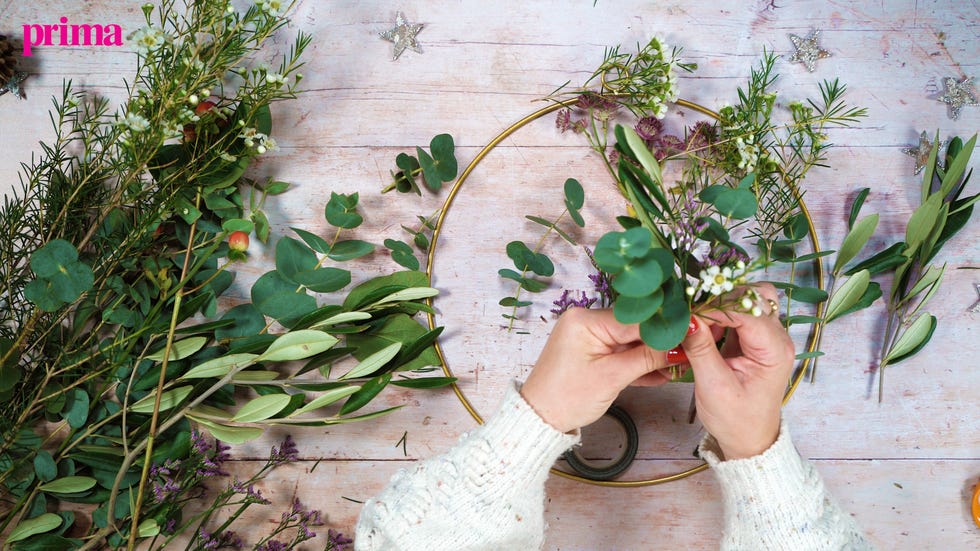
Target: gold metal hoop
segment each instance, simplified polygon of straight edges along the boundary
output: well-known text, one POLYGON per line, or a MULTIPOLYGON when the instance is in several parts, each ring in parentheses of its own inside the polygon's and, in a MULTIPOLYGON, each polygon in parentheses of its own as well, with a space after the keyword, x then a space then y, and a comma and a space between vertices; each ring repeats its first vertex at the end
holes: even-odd
MULTIPOLYGON (((434 227, 428 252, 426 273, 431 280, 433 275, 438 241, 446 218, 462 186, 481 161, 502 141, 527 124, 560 109, 573 106, 578 99, 555 102, 530 114, 510 126, 490 141, 473 159, 458 178, 448 193, 434 227)), ((638 487, 666 483, 684 478, 707 469, 708 464, 703 462, 697 466, 678 473, 651 479, 630 481, 611 480, 607 481, 593 480, 552 467, 551 473, 565 478, 591 484, 610 487, 638 487)), ((807 222, 813 253, 820 253, 820 248, 812 218, 798 189, 794 186, 792 190, 798 201, 800 210, 807 222)), ((812 361, 810 354, 800 362, 792 376, 783 400, 784 405, 794 393, 812 361)), ((484 424, 483 419, 456 383, 451 386, 460 402, 478 424, 484 424)), ((698 104, 679 98, 675 105, 693 110, 717 120, 721 117, 715 112, 698 104)), ((811 326, 807 342, 807 352, 811 354, 816 350, 820 329, 819 323, 811 326)), ((444 375, 454 377, 438 340, 433 345, 441 362, 444 375)), ((818 289, 824 290, 824 273, 822 261, 817 257, 814 261, 818 289)), ((435 314, 433 309, 427 315, 427 322, 430 330, 437 326, 435 314)), ((823 316, 824 302, 817 305, 816 317, 823 316)))

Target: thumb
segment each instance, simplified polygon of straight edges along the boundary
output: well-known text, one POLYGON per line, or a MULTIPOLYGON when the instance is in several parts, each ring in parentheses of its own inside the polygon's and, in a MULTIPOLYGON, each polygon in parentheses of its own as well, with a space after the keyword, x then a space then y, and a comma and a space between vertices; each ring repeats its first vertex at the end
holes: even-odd
POLYGON ((699 327, 681 342, 691 367, 694 371, 696 380, 709 384, 720 382, 729 379, 732 375, 731 370, 717 348, 715 341, 709 326, 702 318, 692 316, 692 321, 699 327))

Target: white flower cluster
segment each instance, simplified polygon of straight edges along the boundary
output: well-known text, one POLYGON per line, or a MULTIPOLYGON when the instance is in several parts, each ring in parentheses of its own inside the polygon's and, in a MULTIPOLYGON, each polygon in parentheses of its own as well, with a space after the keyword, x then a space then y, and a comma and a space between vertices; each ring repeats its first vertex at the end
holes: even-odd
POLYGON ((278 150, 278 146, 275 140, 263 133, 259 132, 254 127, 248 127, 243 130, 239 137, 242 138, 247 147, 254 147, 258 154, 263 154, 269 150, 278 150))
POLYGON ((142 132, 148 129, 150 125, 148 120, 140 115, 133 113, 128 113, 125 117, 118 122, 119 125, 133 132, 142 132))
POLYGON ((737 166, 740 169, 744 169, 748 172, 753 172, 759 159, 759 147, 754 142, 754 136, 750 135, 745 138, 737 137, 735 140, 740 156, 740 160, 737 166))
POLYGON ((654 84, 658 84, 657 94, 652 97, 646 106, 652 115, 659 119, 663 119, 667 111, 667 103, 675 102, 678 98, 677 85, 677 79, 675 71, 675 60, 668 46, 661 37, 657 36, 651 40, 650 45, 655 52, 661 73, 654 84))
POLYGON ((144 56, 149 53, 156 50, 168 40, 169 36, 160 28, 151 26, 147 26, 136 30, 127 36, 127 40, 131 42, 132 46, 136 52, 144 56))
POLYGON ((688 296, 693 296, 698 290, 717 296, 733 290, 736 284, 744 283, 746 270, 746 265, 744 261, 740 260, 735 263, 734 267, 730 266, 721 266, 715 265, 701 271, 699 275, 700 279, 700 287, 690 286, 686 289, 688 296))
POLYGON ((256 0, 256 6, 267 15, 275 17, 281 15, 285 7, 283 4, 282 0, 256 0))

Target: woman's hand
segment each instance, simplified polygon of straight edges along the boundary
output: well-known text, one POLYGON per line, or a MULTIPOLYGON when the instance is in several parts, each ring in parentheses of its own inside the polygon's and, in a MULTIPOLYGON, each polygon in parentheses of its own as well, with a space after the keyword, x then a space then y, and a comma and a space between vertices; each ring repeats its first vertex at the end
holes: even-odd
POLYGON ((640 340, 638 325, 623 325, 615 321, 612 310, 592 310, 573 307, 561 316, 521 391, 522 396, 541 418, 559 431, 566 432, 580 428, 599 419, 625 387, 637 381, 649 387, 669 381, 669 375, 659 370, 667 365, 666 353, 651 349, 640 340))
POLYGON ((700 328, 684 340, 683 346, 695 375, 695 394, 698 416, 709 433, 715 437, 727 460, 756 456, 768 449, 778 438, 782 401, 795 359, 794 345, 771 306, 779 303, 775 288, 768 284, 754 287, 766 303, 760 306, 765 313, 758 318, 746 313, 718 312, 709 319, 697 317, 700 328), (717 349, 710 329, 713 325, 732 329, 721 353, 717 349))

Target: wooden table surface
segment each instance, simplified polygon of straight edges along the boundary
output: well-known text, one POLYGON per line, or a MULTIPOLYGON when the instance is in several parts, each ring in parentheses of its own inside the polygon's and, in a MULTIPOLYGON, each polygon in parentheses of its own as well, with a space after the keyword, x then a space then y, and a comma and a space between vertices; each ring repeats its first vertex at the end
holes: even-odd
MULTIPOLYGON (((396 157, 446 131, 455 137, 462 167, 498 132, 544 104, 533 102, 567 81, 580 84, 601 61, 604 47, 620 44, 627 50, 657 33, 700 67, 680 80, 681 97, 715 108, 731 101, 765 48, 780 54, 778 91, 790 100, 816 94, 817 81, 839 78, 848 85, 848 102, 869 108, 869 116, 856 127, 831 132, 830 169, 817 169, 808 179, 806 200, 826 247, 839 243, 845 229, 847 202, 858 187, 872 187, 867 210, 881 213, 882 243, 900 238, 919 193, 912 160, 901 152, 923 131, 969 137, 980 127, 980 107, 965 107, 954 121, 938 98, 944 77, 980 76, 977 3, 950 0, 677 2, 587 0, 379 2, 302 0, 275 47, 284 47, 298 28, 313 33, 301 98, 276 106, 274 134, 282 149, 262 162, 256 172, 296 184, 271 210, 274 235, 287 235, 290 226, 326 231, 321 212, 330 192, 359 192, 367 221, 356 236, 377 243, 400 234, 399 225, 432 213, 446 196, 380 196, 396 157), (397 62, 378 33, 392 27, 397 9, 425 27, 418 36, 424 54, 406 51, 397 62), (804 35, 821 29, 821 46, 832 54, 811 73, 787 60, 794 50, 788 34, 804 35)), ((968 311, 977 298, 978 272, 959 268, 980 267, 980 225, 974 223, 947 246, 938 261, 948 263, 946 280, 928 307, 940 320, 933 341, 917 357, 888 369, 884 403, 877 403, 868 369, 876 359, 885 314, 881 305, 829 326, 817 382, 802 384, 785 409, 799 452, 814 461, 834 494, 880 549, 980 549, 980 529, 970 521, 969 497, 980 476, 979 315, 968 311)), ((547 246, 559 265, 552 292, 542 294, 514 333, 504 330, 497 300, 513 290, 495 275, 506 263, 505 242, 541 235, 523 215, 556 216, 562 181, 575 176, 585 185, 587 227, 576 235, 587 244, 612 227, 623 204, 582 139, 557 133, 550 117, 524 129, 487 157, 467 184, 447 219, 433 281, 444 293, 437 301, 446 353, 463 389, 482 413, 489 414, 511 378, 526 376, 554 320, 547 310, 559 287, 586 288, 587 265, 581 252, 555 241, 547 246)), ((406 405, 393 415, 357 425, 292 432, 304 460, 278 469, 263 487, 277 505, 255 514, 242 533, 255 536, 275 523, 294 495, 324 512, 329 526, 352 533, 361 501, 378 492, 397 470, 444 451, 475 423, 450 391, 390 391, 372 406, 406 405)), ((603 488, 552 476, 547 485, 548 549, 709 549, 717 546, 723 519, 718 487, 710 472, 669 483, 638 488, 603 488)), ((0 96, 0 183, 13 186, 18 168, 51 132, 46 112, 63 79, 118 100, 135 59, 128 49, 46 48, 35 50, 27 102, 0 96)), ((676 384, 668 389, 630 390, 623 399, 640 424, 641 450, 626 479, 644 479, 696 465, 691 455, 701 427, 685 423, 691 388, 676 384)), ((119 23, 127 33, 141 25, 140 1, 0 0, 0 32, 18 33, 24 23, 53 23, 63 14, 72 22, 119 23)), ((247 475, 285 433, 278 432, 234 449, 235 471, 247 475)), ((271 249, 255 246, 234 291, 241 297, 271 259, 271 249)), ((396 267, 379 252, 355 266, 355 279, 396 267)))

